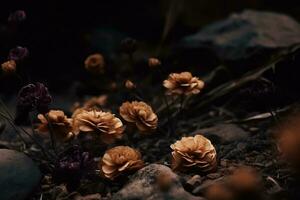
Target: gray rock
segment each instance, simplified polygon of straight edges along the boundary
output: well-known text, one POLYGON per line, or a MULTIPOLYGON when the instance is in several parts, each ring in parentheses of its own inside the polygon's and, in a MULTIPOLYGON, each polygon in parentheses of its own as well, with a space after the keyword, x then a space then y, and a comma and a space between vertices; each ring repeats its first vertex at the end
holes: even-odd
POLYGON ((156 164, 152 164, 140 170, 135 174, 133 176, 128 184, 126 185, 111 198, 114 200, 204 200, 203 198, 194 196, 184 190, 181 184, 178 176, 174 173, 173 173, 171 169, 163 165, 156 164))
POLYGON ((199 134, 201 134, 208 138, 215 144, 225 144, 233 142, 241 141, 245 139, 249 136, 249 133, 248 133, 236 125, 232 124, 219 124, 212 127, 207 128, 198 130, 192 133, 192 135, 199 134))
POLYGON ((38 185, 40 181, 41 177, 40 171, 34 162, 28 157, 24 154, 13 150, 4 149, 0 149, 0 200, 24 200, 28 198, 28 197, 34 190, 38 185))
POLYGON ((276 50, 280 50, 300 44, 300 24, 296 21, 287 15, 269 12, 264 12, 247 10, 238 14, 233 14, 225 20, 213 24, 203 28, 201 31, 193 35, 185 37, 180 47, 187 50, 196 49, 205 51, 210 50, 222 60, 235 61, 252 58, 270 53, 276 50))

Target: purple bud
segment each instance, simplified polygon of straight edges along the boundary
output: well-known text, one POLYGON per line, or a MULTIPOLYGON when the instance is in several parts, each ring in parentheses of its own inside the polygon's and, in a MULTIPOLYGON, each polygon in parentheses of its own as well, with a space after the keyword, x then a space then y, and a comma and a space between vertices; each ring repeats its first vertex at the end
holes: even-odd
POLYGON ((88 152, 84 152, 78 145, 75 145, 59 156, 60 157, 55 166, 53 177, 56 183, 66 183, 69 190, 74 190, 79 185, 81 177, 85 174, 84 173, 90 169, 92 165, 93 161, 89 153, 88 152))
POLYGON ((27 48, 25 47, 18 46, 15 48, 11 49, 9 53, 8 60, 20 61, 22 60, 29 55, 29 52, 27 48))
POLYGON ((24 21, 26 19, 26 15, 25 11, 21 10, 17 10, 17 11, 10 13, 10 14, 8 18, 8 22, 11 23, 16 23, 24 21))

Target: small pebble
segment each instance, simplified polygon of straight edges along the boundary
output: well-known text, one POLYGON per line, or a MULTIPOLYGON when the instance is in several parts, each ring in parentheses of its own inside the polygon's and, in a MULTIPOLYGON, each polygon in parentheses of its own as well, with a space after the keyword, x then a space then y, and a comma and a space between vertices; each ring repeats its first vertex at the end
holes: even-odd
POLYGON ((222 176, 221 175, 220 173, 210 173, 212 174, 208 174, 206 177, 210 179, 216 179, 222 176))
POLYGON ((200 175, 195 175, 189 179, 186 183, 194 187, 195 187, 199 186, 202 182, 202 179, 200 175))

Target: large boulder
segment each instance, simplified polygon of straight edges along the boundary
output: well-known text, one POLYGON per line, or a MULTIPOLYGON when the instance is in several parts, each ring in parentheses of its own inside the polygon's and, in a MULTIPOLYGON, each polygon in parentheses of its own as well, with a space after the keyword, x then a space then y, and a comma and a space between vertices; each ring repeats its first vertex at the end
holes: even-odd
POLYGON ((135 174, 133 176, 129 183, 125 186, 113 196, 112 200, 203 200, 203 198, 194 196, 189 193, 185 191, 181 184, 178 176, 174 173, 173 173, 171 169, 163 165, 155 164, 151 164, 146 167, 140 170, 135 174))
POLYGON ((29 195, 35 190, 39 183, 41 178, 41 174, 40 171, 36 165, 29 157, 22 153, 12 150, 4 149, 0 149, 0 200, 23 200, 28 199, 29 195))
POLYGON ((217 22, 204 28, 196 34, 185 37, 180 45, 179 44, 181 50, 187 50, 197 52, 210 52, 219 59, 225 61, 235 61, 246 60, 259 57, 265 57, 276 51, 292 47, 300 44, 300 24, 296 21, 287 15, 269 12, 247 10, 238 14, 233 14, 228 18, 222 21, 217 22))

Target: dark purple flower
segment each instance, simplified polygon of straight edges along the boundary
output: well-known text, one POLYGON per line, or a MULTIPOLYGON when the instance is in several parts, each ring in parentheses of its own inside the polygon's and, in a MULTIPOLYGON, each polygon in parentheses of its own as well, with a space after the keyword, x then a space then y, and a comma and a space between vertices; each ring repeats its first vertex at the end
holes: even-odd
POLYGON ((129 54, 131 54, 135 52, 137 48, 137 41, 135 39, 129 38, 125 38, 125 39, 121 41, 121 50, 126 53, 129 54))
POLYGON ((49 104, 51 103, 52 99, 51 95, 49 93, 48 88, 44 86, 45 85, 41 83, 37 83, 35 84, 29 84, 21 88, 21 89, 18 94, 17 101, 17 109, 16 118, 15 120, 16 124, 20 124, 27 120, 27 119, 29 112, 36 110, 40 113, 45 113, 49 111, 49 104))
POLYGON ((80 184, 80 180, 86 172, 92 169, 93 160, 88 152, 84 152, 78 145, 75 145, 59 156, 60 157, 55 166, 55 168, 53 176, 55 182, 60 183, 66 183, 67 185, 68 190, 72 191, 76 189, 79 185, 80 184))
POLYGON ((11 13, 10 14, 8 18, 8 22, 11 23, 16 23, 24 21, 26 19, 26 15, 25 11, 21 10, 16 10, 18 11, 15 11, 11 13))
POLYGON ((29 52, 27 48, 25 47, 18 46, 15 48, 11 49, 9 53, 8 60, 20 61, 22 60, 29 55, 29 52))

